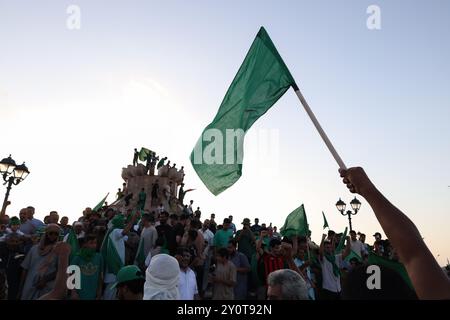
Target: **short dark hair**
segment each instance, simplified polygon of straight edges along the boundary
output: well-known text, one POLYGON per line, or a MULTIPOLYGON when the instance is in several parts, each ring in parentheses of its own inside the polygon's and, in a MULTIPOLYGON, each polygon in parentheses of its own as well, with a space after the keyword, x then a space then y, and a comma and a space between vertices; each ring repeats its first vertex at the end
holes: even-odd
POLYGON ((178 221, 179 219, 178 220, 178 215, 176 214, 172 214, 168 217, 170 217, 170 219, 178 221))
POLYGON ((223 220, 223 224, 227 223, 230 224, 231 223, 230 219, 226 218, 223 220))
POLYGON ((227 249, 225 248, 221 248, 218 250, 218 254, 220 257, 228 259, 229 258, 229 254, 227 249))
POLYGON ((232 245, 236 248, 237 246, 237 241, 235 239, 231 239, 228 243, 232 245))
POLYGON ((281 241, 279 239, 273 238, 275 239, 271 239, 269 243, 269 247, 272 248, 278 245, 281 245, 281 241))
POLYGON ((133 280, 132 280, 121 283, 118 284, 117 287, 121 287, 125 286, 134 294, 138 294, 143 293, 144 289, 144 287, 145 279, 135 279, 133 280))
POLYGON ((150 223, 154 223, 155 221, 155 219, 153 215, 151 214, 146 213, 142 215, 142 220, 149 221, 150 223))
POLYGON ((357 233, 353 230, 352 230, 348 233, 353 234, 357 235, 355 234, 357 233))

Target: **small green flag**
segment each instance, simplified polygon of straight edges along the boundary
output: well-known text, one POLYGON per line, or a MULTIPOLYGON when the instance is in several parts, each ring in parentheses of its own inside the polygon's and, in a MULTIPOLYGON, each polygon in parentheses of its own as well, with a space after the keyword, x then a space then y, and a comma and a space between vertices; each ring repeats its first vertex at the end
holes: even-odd
POLYGON ((346 240, 348 228, 346 227, 338 245, 335 251, 337 255, 338 254, 341 253, 344 248, 345 238, 346 240))
POLYGON ((280 230, 282 236, 290 238, 294 236, 307 236, 308 232, 308 224, 305 210, 303 204, 288 215, 283 226, 280 230))
POLYGON ((243 62, 231 84, 224 98, 214 119, 204 130, 197 142, 191 154, 191 162, 198 175, 208 189, 216 196, 234 184, 242 176, 243 147, 245 134, 257 120, 267 112, 291 86, 297 88, 294 80, 266 31, 261 27, 243 62))
POLYGON ((353 258, 355 258, 359 261, 357 262, 361 262, 363 261, 360 255, 358 255, 355 251, 351 250, 350 254, 343 260, 349 262, 353 258))
POLYGON ((329 228, 329 226, 326 218, 323 211, 322 212, 322 213, 324 221, 323 229, 328 228, 329 228))
POLYGON ((153 151, 146 148, 142 147, 140 151, 139 152, 139 160, 142 161, 146 161, 149 156, 153 151))
POLYGON ((79 247, 79 242, 75 233, 73 229, 71 228, 69 232, 69 234, 67 238, 67 242, 71 247, 70 260, 69 260, 70 262, 73 258, 78 252, 80 248, 79 247))
POLYGON ((97 211, 103 207, 103 205, 105 202, 109 194, 109 191, 106 196, 91 210, 95 212, 97 211))

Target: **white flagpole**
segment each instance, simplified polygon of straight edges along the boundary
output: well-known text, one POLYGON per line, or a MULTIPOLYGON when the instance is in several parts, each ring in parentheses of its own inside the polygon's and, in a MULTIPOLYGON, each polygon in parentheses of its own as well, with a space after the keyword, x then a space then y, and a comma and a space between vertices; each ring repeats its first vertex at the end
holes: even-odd
POLYGON ((338 164, 340 168, 346 170, 347 168, 343 161, 337 152, 318 121, 308 104, 297 86, 298 85, 293 85, 294 90, 302 105, 312 121, 329 150, 338 164))

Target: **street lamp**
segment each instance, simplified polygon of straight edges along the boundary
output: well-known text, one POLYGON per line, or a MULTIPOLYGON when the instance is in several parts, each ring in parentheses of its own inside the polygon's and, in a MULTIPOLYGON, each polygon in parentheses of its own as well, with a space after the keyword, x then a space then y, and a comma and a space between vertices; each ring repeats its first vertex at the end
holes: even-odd
POLYGON ((20 165, 16 165, 15 161, 11 158, 10 154, 9 157, 5 158, 0 161, 0 173, 2 176, 4 181, 4 185, 7 185, 7 189, 0 214, 2 217, 5 213, 6 209, 9 195, 12 185, 18 185, 22 181, 28 176, 29 172, 28 168, 26 167, 24 163, 20 165))
POLYGON ((352 231, 351 216, 352 215, 356 215, 358 212, 361 206, 361 202, 355 197, 350 203, 351 206, 353 210, 354 211, 348 210, 345 213, 346 204, 340 199, 337 201, 336 206, 337 210, 344 216, 348 216, 350 231, 352 231))

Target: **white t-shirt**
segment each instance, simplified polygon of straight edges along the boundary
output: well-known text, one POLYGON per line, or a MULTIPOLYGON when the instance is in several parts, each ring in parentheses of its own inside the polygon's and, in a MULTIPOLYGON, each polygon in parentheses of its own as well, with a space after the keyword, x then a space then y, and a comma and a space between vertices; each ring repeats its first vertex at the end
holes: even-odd
MULTIPOLYGON (((333 270, 333 265, 327 260, 325 255, 320 262, 322 270, 322 288, 333 292, 338 293, 341 291, 340 276, 335 277, 333 270)), ((337 254, 339 255, 335 255, 335 263, 340 269, 343 261, 342 258, 342 254, 337 254)))
POLYGON ((362 242, 358 240, 354 240, 356 241, 351 241, 351 250, 353 251, 361 257, 362 257, 363 253, 365 252, 365 248, 362 242))
POLYGON ((198 292, 196 278, 196 276, 194 272, 189 268, 188 267, 185 273, 183 270, 180 270, 179 281, 179 286, 180 300, 194 300, 194 295, 199 293, 198 292))
POLYGON ((197 230, 202 234, 204 239, 208 244, 208 246, 213 246, 214 235, 211 230, 207 229, 204 231, 201 229, 197 230))

